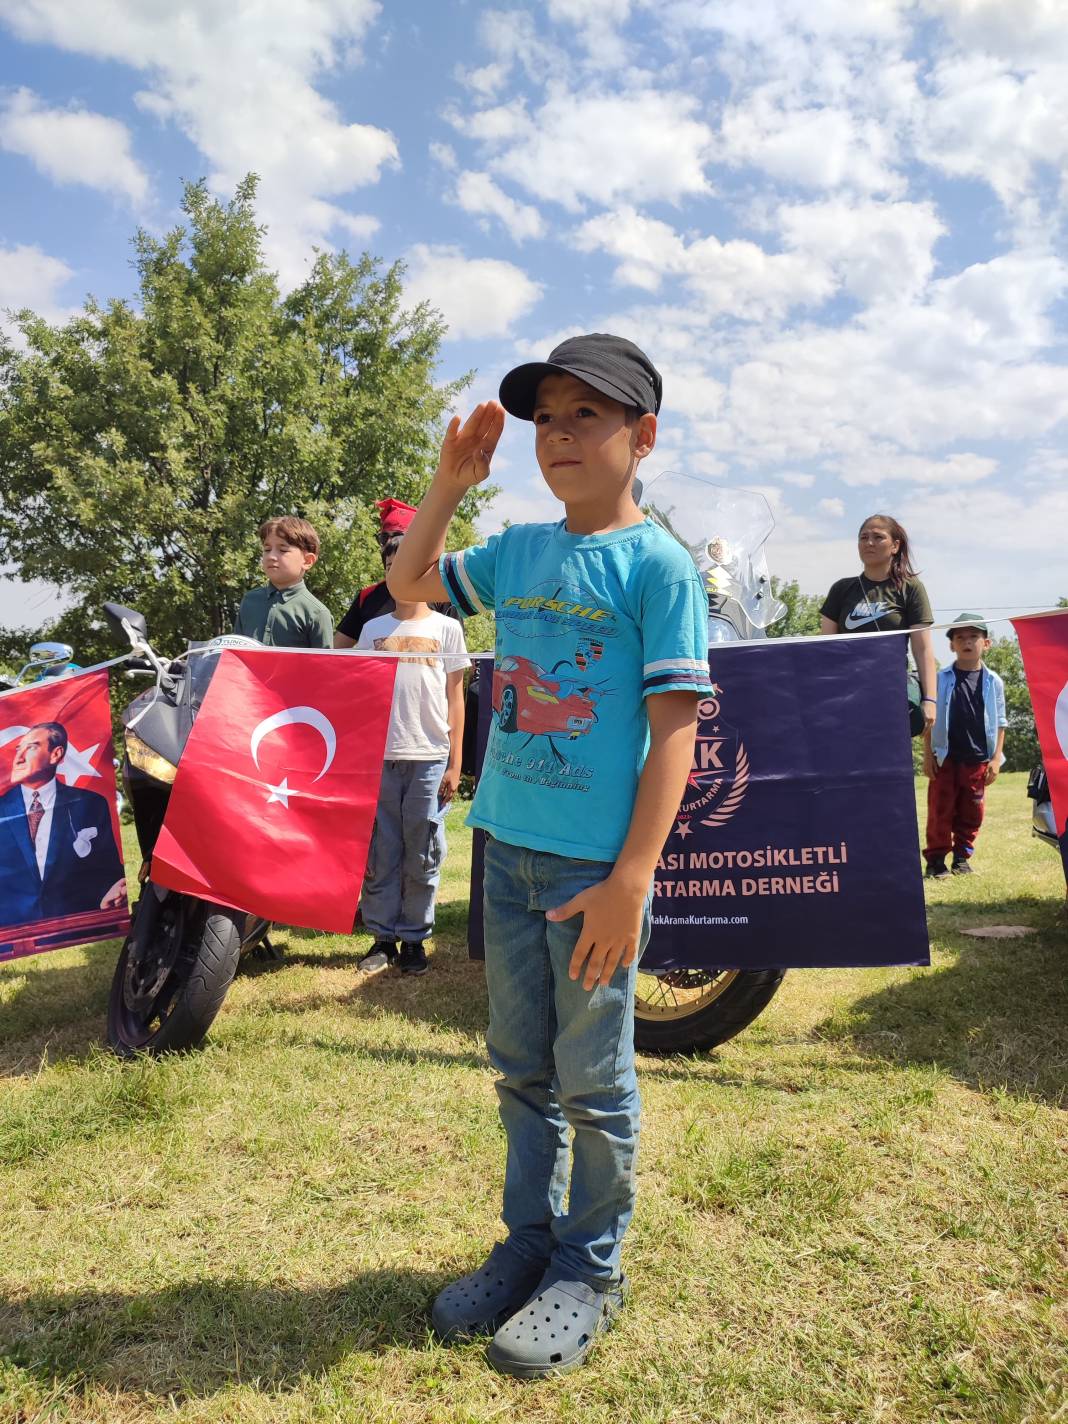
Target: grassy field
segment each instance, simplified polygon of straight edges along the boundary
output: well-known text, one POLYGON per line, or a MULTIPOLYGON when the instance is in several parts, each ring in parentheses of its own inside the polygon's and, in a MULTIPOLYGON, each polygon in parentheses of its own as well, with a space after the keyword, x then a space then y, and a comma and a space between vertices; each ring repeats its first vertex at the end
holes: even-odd
POLYGON ((711 1057, 642 1062, 645 1114, 639 1207, 627 1247, 633 1299, 585 1371, 528 1386, 492 1374, 478 1345, 443 1349, 427 1335, 428 1302, 449 1277, 476 1264, 497 1232, 502 1145, 482 1042, 486 1011, 482 971, 464 956, 468 840, 454 813, 450 864, 431 975, 414 983, 391 975, 363 983, 354 966, 367 940, 290 932, 285 964, 237 979, 203 1053, 122 1067, 99 1050, 115 945, 63 951, 0 969, 0 1421, 19 1421, 428 1421, 661 1421, 665 1424, 910 1424, 1068 1420, 1068 938, 1058 857, 1030 838, 1023 776, 1004 776, 993 789, 973 878, 930 885, 931 969, 792 972, 765 1015, 711 1057), (1022 939, 971 939, 965 929, 996 924, 1027 926, 1022 939))

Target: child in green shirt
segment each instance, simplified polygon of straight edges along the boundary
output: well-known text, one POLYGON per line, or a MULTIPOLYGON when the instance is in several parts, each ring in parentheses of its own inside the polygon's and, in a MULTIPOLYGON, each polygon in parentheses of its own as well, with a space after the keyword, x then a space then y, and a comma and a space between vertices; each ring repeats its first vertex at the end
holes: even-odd
POLYGON ((333 639, 331 612, 305 587, 304 575, 318 560, 320 541, 314 527, 304 519, 292 515, 265 520, 258 531, 262 546, 261 566, 269 581, 269 586, 251 590, 242 600, 234 626, 233 633, 253 638, 267 646, 286 647, 331 648, 333 639))

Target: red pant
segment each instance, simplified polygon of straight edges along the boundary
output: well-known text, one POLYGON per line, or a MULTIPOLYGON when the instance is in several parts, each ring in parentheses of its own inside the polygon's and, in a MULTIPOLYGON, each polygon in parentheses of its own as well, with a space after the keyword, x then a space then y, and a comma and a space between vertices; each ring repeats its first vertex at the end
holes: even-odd
POLYGON ((952 848, 954 859, 966 859, 970 856, 984 817, 987 762, 976 764, 961 764, 947 757, 928 784, 928 807, 925 855, 928 862, 945 858, 952 848))

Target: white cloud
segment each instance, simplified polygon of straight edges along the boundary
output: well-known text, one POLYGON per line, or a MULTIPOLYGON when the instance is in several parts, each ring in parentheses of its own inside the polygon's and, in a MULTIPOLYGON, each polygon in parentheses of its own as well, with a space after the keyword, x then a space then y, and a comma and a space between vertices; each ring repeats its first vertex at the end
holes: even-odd
POLYGON ((1062 0, 1013 0, 1009 5, 1003 0, 923 0, 923 9, 945 21, 952 36, 965 47, 999 55, 1018 64, 1068 60, 1068 31, 1062 0))
POLYGON ((931 202, 853 202, 841 197, 824 202, 780 207, 776 219, 788 248, 823 260, 839 273, 846 289, 865 304, 880 300, 904 300, 922 291, 934 271, 934 243, 948 231, 931 202))
POLYGON ((1007 206, 1019 200, 1033 185, 1036 168, 1044 165, 1061 173, 1068 158, 1068 62, 1043 63, 1030 72, 1018 73, 1004 59, 983 54, 967 53, 950 56, 937 65, 930 80, 931 94, 917 117, 917 149, 923 160, 947 173, 987 181, 1007 206))
POLYGON ((247 171, 261 174, 259 213, 269 226, 268 249, 287 286, 303 277, 313 244, 325 245, 329 232, 356 217, 332 201, 377 180, 383 168, 398 161, 394 136, 377 127, 345 122, 334 105, 314 87, 320 75, 348 61, 379 10, 374 0, 234 0, 223 6, 212 0, 184 0, 180 6, 148 5, 136 0, 21 0, 17 9, 8 5, 8 22, 21 38, 132 66, 147 75, 148 87, 137 98, 144 110, 178 126, 209 160, 213 187, 228 194, 247 171))
POLYGON ((4 311, 16 312, 26 307, 50 322, 61 322, 71 314, 71 309, 62 302, 62 290, 75 274, 65 261, 45 253, 38 246, 21 245, 11 248, 0 247, 0 324, 15 341, 19 340, 13 323, 5 319, 4 311))
POLYGON ((148 176, 132 154, 130 131, 118 120, 81 108, 50 108, 29 90, 21 87, 0 104, 0 147, 30 159, 36 167, 59 184, 75 183, 122 196, 136 206, 144 201, 148 190, 148 176))
POLYGON ((924 531, 925 579, 930 571, 937 586, 936 602, 955 611, 962 607, 1018 606, 1022 603, 1046 602, 1049 607, 1068 592, 1064 561, 1064 531, 1068 526, 1068 487, 1062 482, 1058 487, 1042 489, 973 488, 918 491, 903 501, 898 512, 909 533, 924 531), (977 563, 975 555, 975 530, 982 530, 984 559, 977 563))
POLYGON ((538 210, 531 206, 519 203, 504 192, 488 173, 467 171, 461 174, 457 182, 455 194, 456 200, 465 211, 476 214, 487 214, 497 218, 516 242, 541 237, 544 232, 544 223, 538 210))
POLYGON ((845 514, 845 505, 842 499, 835 497, 829 497, 818 500, 817 509, 822 513, 836 519, 843 518, 845 514))
POLYGON ((899 482, 950 488, 968 486, 989 478, 998 471, 998 460, 972 452, 958 452, 939 458, 910 454, 899 449, 873 448, 842 463, 839 470, 842 481, 849 486, 871 486, 899 482))
POLYGON ((520 101, 478 112, 458 121, 468 133, 495 150, 488 166, 499 175, 522 185, 541 201, 552 201, 575 213, 591 204, 610 205, 619 200, 675 201, 710 191, 704 168, 712 151, 713 131, 697 115, 700 106, 693 95, 644 89, 631 92, 578 94, 561 86, 531 115, 520 101))
POLYGON ((450 145, 439 142, 431 142, 428 149, 431 159, 440 166, 448 171, 454 171, 458 166, 458 161, 455 151, 450 145))
POLYGON ((618 30, 630 16, 632 0, 548 0, 548 13, 551 20, 569 23, 577 28, 587 51, 587 62, 597 68, 606 68, 623 63, 627 53, 626 41, 618 30))
POLYGON ((616 281, 655 292, 665 276, 680 276, 701 300, 703 310, 709 314, 723 312, 744 319, 760 319, 770 314, 781 315, 793 305, 818 305, 833 293, 834 285, 826 266, 814 255, 770 254, 751 241, 735 239, 722 244, 713 234, 688 243, 666 223, 643 216, 630 206, 589 219, 576 232, 576 245, 583 251, 603 251, 617 259, 616 281))
POLYGON ((494 259, 467 259, 458 248, 417 244, 409 252, 405 291, 406 302, 426 301, 441 311, 448 325, 450 338, 487 338, 507 335, 513 323, 528 312, 540 298, 542 288, 514 264, 494 259))
POLYGON ((781 477, 784 482, 793 486, 804 489, 811 488, 815 483, 815 477, 813 474, 804 472, 786 472, 781 477))
POLYGON ((890 132, 874 118, 868 119, 845 108, 829 106, 789 107, 773 87, 769 86, 728 107, 722 122, 723 155, 731 165, 755 167, 784 182, 814 189, 830 189, 847 186, 865 193, 897 193, 905 187, 902 177, 894 171, 895 152, 890 132))

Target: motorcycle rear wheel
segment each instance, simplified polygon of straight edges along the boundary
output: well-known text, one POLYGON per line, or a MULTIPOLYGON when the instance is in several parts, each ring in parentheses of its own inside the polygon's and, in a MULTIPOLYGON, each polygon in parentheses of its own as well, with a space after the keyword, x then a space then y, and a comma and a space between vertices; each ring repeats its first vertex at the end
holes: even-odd
POLYGON ((741 971, 729 970, 679 969, 658 975, 638 972, 635 1008, 635 1046, 639 1051, 654 1054, 689 1053, 710 1049, 740 1033, 764 1010, 780 986, 786 970, 741 971))
POLYGON ((152 946, 160 950, 155 966, 157 982, 145 983, 148 971, 132 962, 132 946, 137 926, 124 943, 113 977, 108 1011, 107 1036, 110 1048, 120 1057, 178 1051, 199 1046, 217 1014, 236 971, 245 916, 239 911, 173 894, 161 909, 159 931, 152 946))

